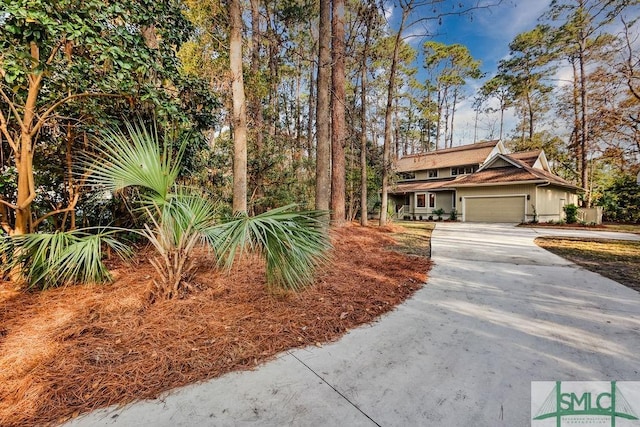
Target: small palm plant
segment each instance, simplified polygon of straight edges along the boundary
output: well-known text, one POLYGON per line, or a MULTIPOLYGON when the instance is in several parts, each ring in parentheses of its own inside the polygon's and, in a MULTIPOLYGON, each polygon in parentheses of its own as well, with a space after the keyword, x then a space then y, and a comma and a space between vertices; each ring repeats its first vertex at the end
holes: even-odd
MULTIPOLYGON (((225 219, 219 216, 219 204, 214 202, 202 190, 177 184, 180 161, 186 144, 182 143, 175 157, 167 140, 160 141, 156 132, 142 126, 127 123, 124 131, 118 129, 106 131, 95 152, 87 163, 90 174, 87 184, 115 193, 132 186, 139 189, 138 211, 145 222, 143 229, 129 230, 146 238, 155 250, 156 255, 151 261, 159 276, 154 280, 156 296, 166 298, 176 297, 188 291, 188 280, 194 269, 194 249, 204 244, 213 249, 219 266, 230 267, 237 256, 247 251, 260 253, 265 258, 267 284, 291 289, 298 289, 312 282, 314 269, 327 259, 327 252, 330 247, 324 211, 294 212, 295 205, 290 205, 253 217, 244 214, 225 219)), ((57 239, 74 241, 74 232, 56 234, 56 239, 43 239, 39 233, 19 239, 6 237, 0 243, 0 255, 9 258, 13 249, 22 255, 15 260, 22 265, 25 277, 31 284, 38 284, 45 278, 52 283, 83 282, 87 280, 97 282, 109 280, 108 271, 101 262, 101 246, 96 241, 108 244, 122 254, 126 253, 126 247, 113 238, 113 233, 123 230, 110 229, 97 234, 77 237, 89 240, 75 256, 61 256, 64 252, 47 248, 57 239), (85 265, 95 268, 90 274, 86 273, 85 265), (51 269, 57 273, 51 276, 45 273, 51 269)))
POLYGON ((22 235, 0 237, 0 258, 4 261, 1 268, 3 274, 7 274, 20 285, 26 284, 27 288, 36 288, 45 289, 63 284, 74 283, 102 283, 111 279, 111 275, 102 261, 103 248, 107 247, 123 258, 129 256, 130 251, 127 246, 114 237, 115 230, 84 229, 64 232, 44 233, 34 233, 22 235))

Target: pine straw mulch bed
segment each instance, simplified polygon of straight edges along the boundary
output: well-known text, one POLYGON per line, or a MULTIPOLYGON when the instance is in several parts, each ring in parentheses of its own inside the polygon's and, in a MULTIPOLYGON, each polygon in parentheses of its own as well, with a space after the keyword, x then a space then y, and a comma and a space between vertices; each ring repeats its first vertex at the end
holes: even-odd
POLYGON ((85 412, 102 407, 156 397, 173 388, 219 376, 230 371, 251 369, 287 349, 335 341, 351 328, 372 321, 412 295, 425 281, 431 263, 427 258, 408 256, 387 249, 395 243, 390 230, 349 226, 333 232, 333 263, 318 274, 315 285, 298 294, 269 291, 264 285, 264 266, 255 258, 244 259, 228 274, 206 270, 199 271, 193 283, 197 289, 184 299, 149 303, 148 291, 153 270, 147 262, 119 267, 114 273, 116 280, 112 285, 70 287, 38 293, 19 293, 0 283, 0 426, 55 425, 85 412))

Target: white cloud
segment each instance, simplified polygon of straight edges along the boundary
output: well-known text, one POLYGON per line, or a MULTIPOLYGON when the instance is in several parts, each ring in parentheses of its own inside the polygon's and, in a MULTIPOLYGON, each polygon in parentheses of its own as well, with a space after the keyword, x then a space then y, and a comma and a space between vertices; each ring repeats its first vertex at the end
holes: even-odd
POLYGON ((532 28, 536 25, 539 17, 547 10, 550 0, 526 0, 507 3, 497 7, 492 8, 488 13, 478 14, 475 23, 481 25, 486 32, 493 37, 491 38, 507 40, 507 43, 513 39, 515 35, 532 28))
POLYGON ((390 21, 393 15, 394 9, 394 2, 392 1, 385 1, 383 5, 383 10, 385 18, 388 22, 390 21))

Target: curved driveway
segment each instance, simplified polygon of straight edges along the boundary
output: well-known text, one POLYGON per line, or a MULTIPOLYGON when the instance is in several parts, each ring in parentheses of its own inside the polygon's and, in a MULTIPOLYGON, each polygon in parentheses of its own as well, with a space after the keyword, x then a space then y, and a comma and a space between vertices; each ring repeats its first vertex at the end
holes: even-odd
MULTIPOLYGON (((415 296, 373 325, 356 329, 334 344, 289 352, 251 372, 232 373, 208 382, 179 389, 160 400, 136 403, 125 408, 96 411, 69 424, 80 426, 112 425, 129 426, 228 426, 244 425, 289 426, 526 426, 530 424, 530 382, 536 380, 640 380, 640 294, 613 281, 583 269, 537 247, 532 240, 540 234, 575 235, 585 232, 522 228, 493 224, 439 223, 432 237, 434 267, 427 284, 415 296)), ((636 235, 587 232, 594 236, 639 239, 636 235)))

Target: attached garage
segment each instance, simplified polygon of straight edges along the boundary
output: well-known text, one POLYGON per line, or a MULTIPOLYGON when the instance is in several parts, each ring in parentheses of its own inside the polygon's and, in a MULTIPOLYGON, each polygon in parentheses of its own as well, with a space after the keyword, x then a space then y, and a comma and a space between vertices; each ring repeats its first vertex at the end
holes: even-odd
POLYGON ((525 218, 526 195, 518 195, 516 196, 489 196, 465 197, 463 204, 463 217, 465 222, 494 222, 517 223, 523 222, 525 218))

